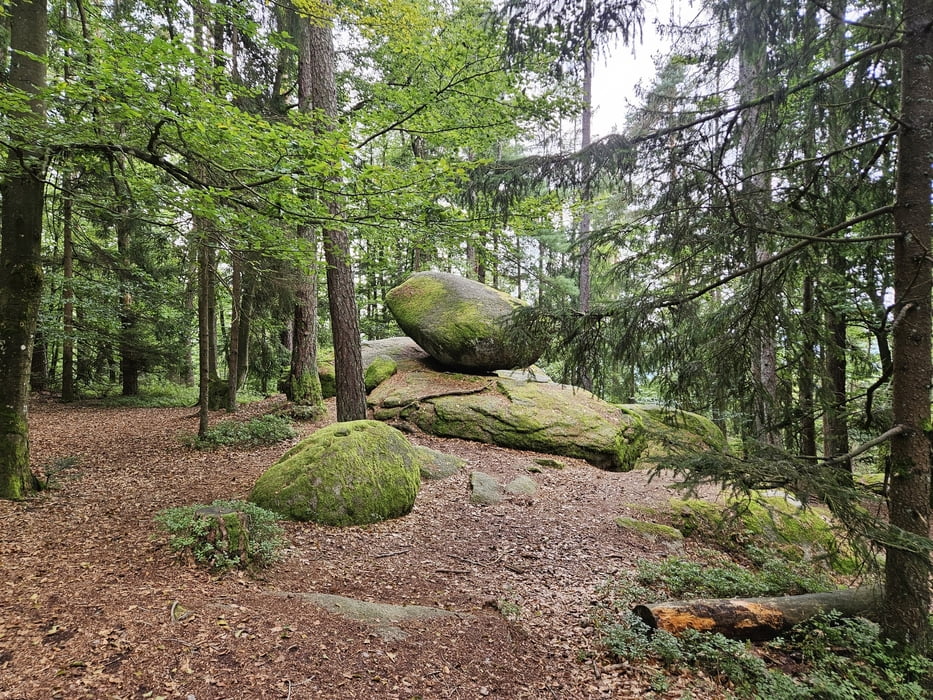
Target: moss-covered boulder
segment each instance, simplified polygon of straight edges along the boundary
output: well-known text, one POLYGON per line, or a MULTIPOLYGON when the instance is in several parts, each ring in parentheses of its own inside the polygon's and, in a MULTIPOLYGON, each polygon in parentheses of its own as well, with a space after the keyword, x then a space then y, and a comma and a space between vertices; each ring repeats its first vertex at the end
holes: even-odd
POLYGON ((534 363, 542 349, 510 342, 504 330, 512 313, 523 305, 522 301, 478 282, 448 273, 422 272, 414 275, 386 295, 386 304, 400 327, 437 361, 448 367, 473 371, 487 371, 525 367, 534 363))
POLYGON ((320 379, 322 398, 326 399, 336 396, 336 377, 334 352, 333 348, 319 348, 317 356, 318 374, 320 379))
MULTIPOLYGON (((361 342, 361 357, 367 393, 399 368, 423 362, 430 356, 409 337, 393 337, 389 338, 361 342)), ((336 394, 335 358, 333 348, 319 348, 317 358, 319 376, 323 398, 331 398, 336 394)))
POLYGON ((445 479, 459 472, 466 466, 467 462, 461 458, 456 456, 440 452, 427 447, 417 447, 424 457, 424 459, 421 464, 421 478, 424 480, 429 480, 433 481, 445 479))
POLYGON ((251 493, 250 500, 260 506, 294 520, 316 522, 327 525, 340 526, 365 524, 405 515, 412 509, 419 488, 421 467, 427 455, 409 442, 401 432, 383 423, 366 420, 334 424, 317 431, 290 450, 275 464, 260 476, 251 493))
POLYGON ((640 421, 586 391, 568 386, 435 371, 423 366, 419 369, 398 373, 384 382, 369 395, 376 419, 410 424, 435 435, 473 440, 507 447, 581 458, 607 470, 623 471, 633 468, 646 443, 640 421))
POLYGON ((364 371, 364 383, 367 393, 370 392, 377 386, 395 373, 398 366, 394 359, 387 355, 377 355, 364 371))
POLYGON ((680 452, 692 452, 709 450, 726 451, 726 441, 722 430, 709 419, 699 414, 648 404, 624 404, 619 406, 621 410, 641 421, 647 437, 648 445, 643 458, 653 458, 666 456, 680 452))
POLYGON ((758 493, 752 501, 730 501, 727 505, 692 499, 671 499, 670 506, 679 529, 684 535, 704 538, 720 544, 727 549, 734 548, 737 544, 752 545, 765 548, 775 555, 788 561, 825 561, 834 572, 851 575, 858 567, 858 561, 837 534, 842 530, 827 508, 820 506, 802 506, 781 496, 758 493))

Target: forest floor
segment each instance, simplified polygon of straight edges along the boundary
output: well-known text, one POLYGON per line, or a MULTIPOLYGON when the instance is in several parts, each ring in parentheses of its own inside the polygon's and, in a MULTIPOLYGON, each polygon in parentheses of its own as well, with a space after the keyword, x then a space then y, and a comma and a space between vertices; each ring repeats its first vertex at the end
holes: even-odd
MULTIPOLYGON (((264 447, 197 451, 183 446, 179 437, 196 431, 196 409, 118 408, 37 400, 30 410, 33 458, 36 465, 75 464, 53 476, 52 488, 23 503, 0 502, 0 698, 196 698, 551 698, 645 697, 650 670, 613 662, 602 654, 594 617, 614 577, 644 561, 669 555, 667 545, 649 541, 615 526, 618 515, 637 515, 639 505, 664 506, 673 493, 661 480, 649 481, 646 472, 608 473, 579 460, 560 458, 565 467, 532 474, 541 487, 536 495, 485 508, 469 503, 468 472, 479 469, 503 481, 526 473, 540 455, 464 441, 411 435, 412 441, 465 458, 468 468, 451 478, 424 482, 413 511, 406 517, 369 526, 340 529, 293 523, 286 525, 288 546, 282 559, 257 577, 236 573, 219 576, 178 558, 152 519, 163 508, 245 497, 258 476, 295 441, 264 447), (307 593, 335 594, 377 602, 441 607, 455 616, 406 621, 391 629, 346 619, 307 601, 307 593)), ((245 407, 236 415, 245 419, 274 408, 275 398, 245 407)), ((679 680, 662 697, 681 697, 687 687, 679 680)), ((303 437, 324 423, 297 425, 303 437)), ((694 685, 692 697, 708 697, 694 685)))

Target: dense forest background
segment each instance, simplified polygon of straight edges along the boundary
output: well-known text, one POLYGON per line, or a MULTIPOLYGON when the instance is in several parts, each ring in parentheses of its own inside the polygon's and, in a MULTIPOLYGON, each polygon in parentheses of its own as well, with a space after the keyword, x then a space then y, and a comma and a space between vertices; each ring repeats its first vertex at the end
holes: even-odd
MULTIPOLYGON (((21 466, 28 453, 23 376, 33 391, 53 391, 65 401, 117 392, 132 396, 154 381, 199 385, 204 428, 212 404, 235 410, 238 391, 279 391, 314 410, 322 402, 315 357, 320 347, 335 347, 339 419, 365 415, 358 341, 400 334, 382 302, 386 292, 415 270, 438 269, 466 275, 531 302, 518 328, 551 342, 541 364, 548 373, 615 402, 654 402, 711 415, 748 457, 775 450, 804 464, 831 463, 847 471, 859 444, 889 435, 878 459, 892 472, 892 520, 905 531, 928 535, 930 334, 929 243, 931 109, 928 105, 931 2, 713 2, 658 27, 674 45, 613 137, 590 138, 592 66, 617 41, 637 45, 645 8, 638 2, 494 3, 419 0, 252 2, 54 2, 45 7, 26 2, 4 3, 2 125, 5 146, 0 284, 0 341, 6 345, 0 382, 8 393, 3 416, 5 496, 28 490, 21 466)), ((906 558, 914 621, 905 623, 917 635, 930 599, 923 555, 894 547, 906 558)))

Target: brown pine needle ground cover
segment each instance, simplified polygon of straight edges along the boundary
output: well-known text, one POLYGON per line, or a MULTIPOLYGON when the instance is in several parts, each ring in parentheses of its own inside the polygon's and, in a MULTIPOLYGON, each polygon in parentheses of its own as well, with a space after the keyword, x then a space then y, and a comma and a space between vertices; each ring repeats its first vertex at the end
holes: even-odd
MULTIPOLYGON (((179 437, 197 430, 195 409, 110 408, 45 401, 31 406, 32 454, 37 465, 77 463, 53 476, 52 489, 25 503, 0 502, 0 698, 290 698, 553 698, 642 697, 648 690, 648 672, 603 658, 592 623, 593 602, 612 574, 667 555, 667 547, 617 528, 614 518, 633 512, 623 504, 665 504, 672 492, 642 472, 606 473, 578 460, 559 458, 566 467, 533 474, 541 489, 532 497, 518 497, 492 508, 469 503, 468 471, 482 470, 504 481, 526 473, 540 455, 462 441, 413 436, 411 440, 467 459, 467 470, 446 480, 424 483, 413 512, 404 518, 361 528, 331 529, 309 524, 287 524, 289 546, 280 562, 257 577, 234 573, 219 577, 179 559, 167 546, 152 517, 166 507, 246 497, 255 479, 295 441, 268 447, 196 451, 182 446, 179 437), (326 611, 305 598, 308 593, 335 594, 383 603, 435 606, 458 614, 449 617, 404 621, 393 627, 357 622, 326 611)), ((276 399, 245 407, 236 417, 244 419, 273 409, 276 399)), ((675 681, 666 696, 680 697, 684 686, 675 681)), ((303 436, 322 425, 299 424, 303 436)), ((212 416, 212 423, 229 417, 220 412, 212 416)))

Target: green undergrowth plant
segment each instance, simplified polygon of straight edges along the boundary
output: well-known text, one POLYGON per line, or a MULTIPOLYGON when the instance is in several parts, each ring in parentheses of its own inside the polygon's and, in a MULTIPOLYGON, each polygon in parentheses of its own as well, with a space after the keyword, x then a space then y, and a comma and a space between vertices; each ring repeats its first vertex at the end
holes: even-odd
MULTIPOLYGON (((754 571, 728 560, 723 560, 713 566, 705 565, 680 557, 670 557, 658 562, 640 562, 635 578, 644 586, 663 593, 670 598, 711 597, 761 597, 824 591, 833 589, 832 583, 818 571, 808 569, 804 565, 792 566, 782 559, 770 557, 760 559, 760 567, 754 571)), ((712 561, 722 558, 714 552, 708 552, 712 561)))
POLYGON ((873 698, 887 698, 899 700, 920 700, 930 697, 933 679, 933 661, 922 655, 901 651, 894 642, 880 638, 878 626, 861 618, 846 618, 834 611, 822 614, 796 627, 785 637, 756 646, 718 634, 688 630, 678 637, 664 631, 652 631, 639 617, 629 613, 604 630, 603 641, 610 656, 618 660, 641 664, 652 687, 656 685, 658 674, 663 671, 669 676, 701 672, 721 689, 725 697, 764 698, 771 700, 859 700, 873 698))
POLYGON ((43 467, 39 478, 42 490, 54 489, 60 486, 63 478, 67 472, 77 467, 80 459, 76 456, 65 456, 54 459, 43 467))
MULTIPOLYGON (((96 404, 107 406, 138 408, 159 408, 190 407, 198 404, 198 386, 189 386, 168 381, 150 379, 141 383, 138 394, 130 396, 119 395, 120 387, 114 384, 99 384, 88 388, 83 395, 96 404)), ((241 390, 237 396, 237 403, 243 405, 266 399, 264 395, 248 390, 241 390)))
MULTIPOLYGON (((139 393, 131 396, 113 395, 104 387, 98 387, 96 391, 92 389, 90 394, 98 396, 97 400, 103 405, 112 406, 138 408, 161 408, 184 407, 195 405, 198 400, 198 392, 197 387, 192 387, 165 381, 148 381, 141 384, 139 393)), ((118 391, 119 387, 109 387, 118 391)))
POLYGON ((272 444, 293 438, 297 434, 288 418, 276 415, 265 415, 246 422, 230 420, 220 422, 209 429, 204 437, 192 436, 187 436, 182 439, 185 444, 196 449, 212 449, 219 446, 240 444, 257 445, 272 444))
POLYGON ((169 536, 169 547, 198 563, 220 572, 235 568, 253 570, 265 567, 273 563, 285 542, 283 529, 279 524, 277 515, 252 503, 236 500, 216 500, 209 505, 194 505, 174 507, 160 511, 155 517, 156 522, 169 536))

